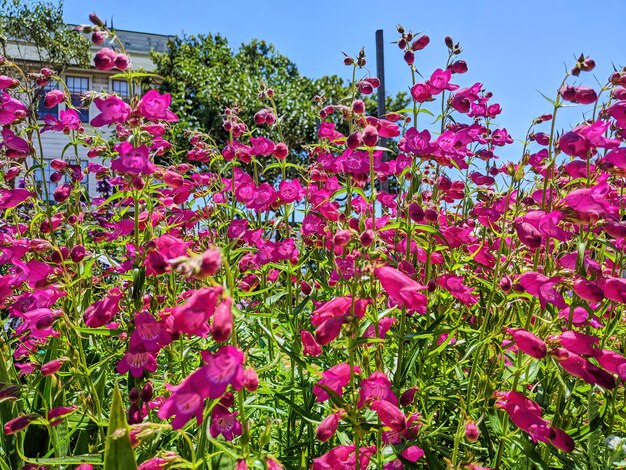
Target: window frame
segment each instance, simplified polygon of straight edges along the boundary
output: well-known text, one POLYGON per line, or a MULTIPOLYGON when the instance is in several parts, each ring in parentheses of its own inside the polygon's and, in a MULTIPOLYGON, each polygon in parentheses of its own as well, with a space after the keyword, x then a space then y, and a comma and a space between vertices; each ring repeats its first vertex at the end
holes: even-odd
MULTIPOLYGON (((65 83, 70 96, 70 102, 72 102, 72 96, 77 94, 71 92, 70 87, 68 83, 68 78, 72 78, 87 79, 87 85, 85 90, 80 92, 79 97, 82 93, 90 91, 93 81, 93 76, 91 75, 70 72, 65 74, 65 83)), ((91 105, 86 109, 76 109, 82 122, 88 124, 91 120, 91 105), (83 120, 83 116, 86 116, 86 120, 83 120), (83 115, 83 112, 87 114, 83 115)))

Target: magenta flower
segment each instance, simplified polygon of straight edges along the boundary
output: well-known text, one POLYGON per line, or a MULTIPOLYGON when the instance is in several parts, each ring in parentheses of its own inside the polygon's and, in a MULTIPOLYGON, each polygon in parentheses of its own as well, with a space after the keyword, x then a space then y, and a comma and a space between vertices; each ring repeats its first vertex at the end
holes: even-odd
MULTIPOLYGON (((355 445, 351 445, 341 445, 334 448, 322 456, 313 460, 311 470, 353 470, 357 468, 356 463, 355 445)), ((371 456, 376 452, 376 448, 372 446, 370 447, 363 447, 359 449, 359 469, 368 469, 371 456)))
POLYGON ((178 121, 178 117, 168 109, 171 102, 171 95, 166 93, 166 94, 161 95, 157 90, 151 89, 143 96, 138 104, 137 109, 142 116, 147 119, 152 121, 163 120, 169 122, 174 122, 178 121))
POLYGON ((97 52, 94 58, 94 62, 95 66, 98 70, 104 71, 108 71, 112 70, 115 66, 115 62, 117 55, 115 51, 109 48, 103 48, 97 52))
POLYGON ((116 149, 119 154, 118 158, 111 160, 111 169, 121 174, 137 175, 141 174, 146 175, 154 173, 156 169, 155 165, 150 160, 148 147, 144 145, 136 148, 132 146, 133 145, 126 141, 117 145, 116 149))
POLYGON ((375 400, 385 400, 397 406, 398 404, 398 400, 392 389, 390 380, 388 378, 383 372, 375 371, 366 379, 361 380, 360 385, 358 407, 361 408, 364 406, 368 405, 375 400))
POLYGON ((390 402, 385 400, 374 400, 369 407, 376 412, 383 424, 394 432, 400 432, 405 430, 407 425, 406 418, 402 412, 397 406, 390 402))
POLYGON ((117 290, 112 290, 109 295, 89 306, 84 312, 83 316, 85 323, 88 327, 96 328, 104 325, 110 322, 113 318, 120 310, 119 303, 123 296, 123 294, 117 290))
POLYGON ((316 435, 317 439, 321 442, 325 442, 332 438, 336 431, 340 421, 346 413, 344 410, 339 410, 326 417, 319 425, 316 431, 316 435))
POLYGON ((561 294, 556 291, 556 286, 561 282, 561 278, 557 277, 549 278, 537 272, 526 272, 520 278, 519 283, 531 295, 539 299, 541 308, 545 309, 548 302, 560 309, 565 308, 566 304, 561 294))
POLYGON ((601 339, 593 336, 573 331, 565 331, 560 335, 549 338, 558 343, 570 352, 581 355, 594 357, 601 352, 599 349, 593 348, 601 339))
POLYGON ((232 300, 230 298, 226 298, 216 307, 211 324, 211 333, 215 341, 224 342, 229 339, 233 328, 233 317, 231 307, 232 300))
POLYGON ((130 371, 131 375, 136 378, 142 377, 145 371, 151 372, 155 372, 158 366, 155 358, 154 353, 141 350, 141 347, 134 351, 128 350, 118 364, 116 369, 119 374, 124 374, 130 371))
POLYGON ((305 330, 301 330, 300 332, 304 355, 317 356, 322 355, 322 349, 320 345, 316 342, 314 337, 309 331, 305 330))
POLYGON ((506 330, 513 338, 516 344, 521 351, 530 356, 539 359, 544 358, 547 353, 546 343, 525 329, 515 329, 507 328, 506 330))
POLYGON ((226 441, 232 441, 236 436, 240 436, 242 433, 242 427, 240 422, 236 418, 238 412, 231 412, 225 407, 218 404, 213 409, 211 415, 212 422, 210 426, 210 435, 215 438, 221 434, 226 441))
POLYGON ((95 127, 100 127, 115 123, 125 123, 129 117, 131 112, 131 109, 129 105, 117 96, 112 95, 104 99, 100 98, 94 99, 94 102, 101 114, 92 119, 90 124, 95 127))
POLYGON ((47 92, 44 98, 44 104, 46 108, 51 108, 63 102, 65 98, 65 93, 60 90, 52 90, 47 92))
POLYGON ((171 308, 172 330, 176 333, 183 333, 191 335, 206 336, 209 331, 208 321, 215 311, 219 300, 222 294, 222 287, 215 287, 198 289, 185 303, 177 307, 171 308))
POLYGON ((16 159, 24 158, 31 154, 32 150, 30 144, 24 139, 16 135, 12 130, 6 127, 1 132, 3 140, 0 144, 0 148, 4 147, 7 158, 16 159))
POLYGON ((228 345, 222 347, 219 351, 213 354, 206 352, 202 353, 203 360, 207 364, 200 369, 204 375, 204 379, 208 388, 206 397, 213 399, 220 398, 225 392, 229 384, 235 390, 239 390, 243 387, 244 381, 244 370, 243 366, 244 354, 234 346, 228 345))
POLYGON ((191 418, 195 417, 198 425, 202 422, 204 406, 204 400, 208 394, 208 385, 206 381, 206 371, 203 366, 184 379, 182 383, 177 386, 165 385, 172 393, 168 399, 159 407, 158 416, 160 419, 165 420, 173 416, 172 427, 175 429, 181 429, 191 418))
POLYGON ((426 286, 421 285, 396 269, 386 266, 375 269, 375 274, 386 292, 389 296, 398 306, 407 308, 408 312, 417 312, 421 314, 426 313, 427 297, 419 291, 425 290, 426 286))
MULTIPOLYGON (((316 383, 313 388, 313 392, 316 397, 316 402, 322 402, 328 400, 330 397, 327 392, 323 387, 328 388, 340 396, 343 396, 343 388, 350 382, 350 365, 346 363, 341 363, 334 366, 322 373, 323 378, 316 383)), ((354 366, 354 374, 360 374, 360 369, 358 366, 354 366)))
POLYGON ((29 115, 30 113, 26 105, 11 96, 6 92, 2 92, 0 95, 0 126, 5 126, 13 124, 29 115))
POLYGON ((596 384, 608 390, 615 388, 615 379, 610 374, 596 366, 583 357, 579 355, 562 348, 558 348, 552 353, 557 361, 565 371, 572 375, 580 378, 586 382, 592 384, 596 384))

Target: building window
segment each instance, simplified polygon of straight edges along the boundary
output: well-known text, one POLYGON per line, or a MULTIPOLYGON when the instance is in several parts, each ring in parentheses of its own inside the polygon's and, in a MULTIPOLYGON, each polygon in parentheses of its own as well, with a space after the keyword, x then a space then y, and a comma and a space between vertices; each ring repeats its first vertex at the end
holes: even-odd
POLYGON ((130 97, 128 81, 122 80, 113 79, 111 82, 111 91, 121 97, 125 101, 129 101, 130 97))
POLYGON ((81 107, 81 94, 89 91, 89 79, 85 77, 66 76, 66 82, 71 98, 71 103, 76 109, 82 122, 89 122, 89 109, 81 107))
POLYGON ((44 87, 40 88, 39 93, 39 98, 38 115, 39 119, 41 119, 48 114, 58 118, 59 106, 57 105, 51 108, 45 107, 44 100, 46 94, 50 91, 58 89, 58 82, 52 82, 44 87))

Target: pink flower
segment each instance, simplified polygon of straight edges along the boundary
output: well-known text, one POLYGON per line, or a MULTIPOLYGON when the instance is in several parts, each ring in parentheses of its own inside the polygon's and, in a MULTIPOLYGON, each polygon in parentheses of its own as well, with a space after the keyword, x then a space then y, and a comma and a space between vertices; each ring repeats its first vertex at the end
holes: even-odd
POLYGON ((328 441, 335 433, 337 429, 338 425, 340 421, 346 413, 344 410, 340 410, 326 417, 319 425, 316 431, 316 436, 319 441, 324 442, 328 441))
POLYGON ((143 96, 138 104, 137 109, 144 118, 154 121, 160 120, 164 120, 168 122, 174 122, 178 121, 178 117, 168 109, 171 102, 171 95, 166 93, 162 95, 155 89, 150 90, 143 96))
POLYGON ((626 357, 623 356, 613 351, 607 350, 601 350, 594 355, 601 367, 610 372, 618 375, 622 380, 622 381, 626 380, 626 357))
POLYGON ((123 296, 123 294, 117 290, 113 290, 104 298, 95 302, 86 309, 83 315, 85 323, 88 327, 95 328, 102 326, 110 322, 113 318, 120 310, 119 303, 123 296))
POLYGON ((322 354, 322 349, 313 336, 309 331, 305 330, 300 330, 301 339, 303 347, 303 351, 305 355, 318 356, 322 354))
POLYGON ((267 156, 271 155, 275 148, 275 144, 270 140, 265 137, 261 136, 262 137, 251 137, 250 141, 252 148, 251 154, 257 156, 267 156))
POLYGON ((66 356, 58 359, 53 360, 46 363, 41 366, 41 372, 43 376, 47 376, 55 374, 63 365, 63 364, 69 360, 66 356))
POLYGON ((390 402, 385 400, 375 400, 371 403, 370 408, 377 413, 382 423, 392 431, 399 432, 405 430, 407 425, 406 418, 402 412, 397 406, 390 402))
POLYGON ((95 66, 98 70, 104 71, 108 71, 112 70, 115 66, 115 60, 118 54, 113 50, 109 48, 103 48, 97 52, 94 58, 94 62, 95 66))
POLYGON ((596 337, 589 335, 573 331, 565 331, 560 335, 549 338, 558 343, 570 352, 580 355, 595 356, 601 352, 599 349, 594 348, 594 345, 598 343, 600 339, 596 337))
POLYGON ((33 421, 39 418, 39 415, 35 414, 29 414, 25 415, 19 416, 7 422, 4 426, 4 435, 10 435, 23 430, 27 428, 31 423, 33 421))
POLYGON ((383 372, 375 371, 367 379, 363 379, 360 384, 358 407, 361 408, 375 400, 385 400, 397 406, 398 404, 398 400, 392 390, 391 383, 387 376, 383 372))
POLYGON ((414 100, 420 103, 426 102, 427 101, 431 101, 433 98, 430 86, 426 83, 416 83, 411 89, 411 94, 414 100))
POLYGON ((63 102, 65 98, 65 93, 60 90, 52 90, 45 94, 44 100, 44 104, 46 108, 51 108, 63 102))
POLYGON ((210 429, 211 436, 215 438, 221 434, 226 441, 232 441, 236 436, 240 436, 242 433, 242 427, 240 423, 236 418, 238 412, 231 412, 225 407, 218 404, 213 409, 211 414, 212 422, 210 429))
POLYGON ((207 394, 206 373, 204 366, 185 378, 181 384, 177 386, 165 385, 172 393, 168 399, 159 407, 158 417, 163 420, 175 416, 171 426, 175 429, 180 429, 194 416, 199 426, 202 422, 204 406, 204 400, 207 394))
POLYGON ((146 351, 151 352, 157 352, 170 343, 172 339, 170 335, 164 327, 163 323, 158 321, 148 312, 142 312, 135 315, 135 328, 131 335, 130 344, 132 349, 136 349, 141 348, 146 351))
POLYGON ((233 317, 231 307, 232 300, 230 298, 226 298, 216 307, 211 326, 211 333, 215 341, 220 342, 224 342, 229 339, 233 328, 233 317))
POLYGON ((58 426, 62 422, 65 417, 74 412, 79 408, 75 405, 70 406, 63 406, 57 407, 50 409, 47 413, 47 418, 49 422, 51 427, 58 426))
MULTIPOLYGON (((334 448, 324 455, 313 460, 311 470, 353 470, 357 468, 356 459, 355 446, 353 445, 341 445, 334 448)), ((376 452, 376 447, 363 447, 359 449, 359 469, 368 469, 371 456, 376 452)))
POLYGON ((2 130, 1 134, 4 141, 0 143, 0 148, 6 148, 5 152, 7 157, 13 159, 17 159, 24 158, 31 154, 32 150, 30 144, 24 139, 16 135, 12 130, 6 127, 2 130))
POLYGON ((521 351, 530 356, 535 358, 540 359, 546 356, 547 352, 546 343, 525 329, 515 329, 507 328, 506 330, 513 338, 516 344, 521 351))
POLYGON ((456 276, 449 274, 445 274, 436 279, 437 284, 449 291, 453 296, 465 305, 472 306, 478 302, 478 298, 472 293, 475 289, 475 287, 467 287, 463 282, 463 276, 456 276))
POLYGON ((582 379, 587 383, 600 385, 602 387, 609 390, 615 388, 615 380, 611 375, 596 366, 581 356, 562 348, 558 348, 552 353, 556 360, 563 368, 568 373, 582 379))
POLYGON ((421 314, 426 314, 427 297, 419 292, 427 287, 418 283, 396 269, 386 266, 375 269, 375 274, 386 292, 389 296, 398 306, 407 308, 408 312, 417 312, 421 314))
POLYGON ((109 124, 118 123, 125 123, 129 117, 131 112, 131 109, 129 105, 117 96, 112 95, 104 99, 100 98, 94 99, 94 102, 101 114, 92 119, 90 124, 95 127, 101 127, 109 124))
POLYGON ((539 299, 541 308, 545 310, 547 303, 550 303, 561 309, 566 307, 566 304, 561 294, 557 292, 555 286, 561 282, 561 278, 557 277, 548 278, 541 274, 534 272, 528 272, 521 275, 519 282, 525 290, 533 296, 539 299))
POLYGON ((119 154, 118 158, 111 161, 111 169, 121 174, 137 175, 141 174, 146 175, 154 173, 156 167, 150 160, 148 147, 144 145, 136 148, 130 143, 126 141, 117 145, 116 148, 119 154))
POLYGON ((217 304, 222 293, 222 288, 218 286, 216 287, 198 289, 185 303, 172 309, 171 311, 172 325, 172 330, 176 333, 185 333, 191 335, 206 336, 209 330, 208 320, 215 311, 217 304))
POLYGON ((151 372, 155 372, 158 366, 155 357, 153 353, 142 350, 143 348, 139 347, 134 351, 130 350, 126 352, 124 356, 119 362, 116 370, 120 374, 124 374, 130 371, 131 375, 136 378, 142 377, 145 371, 151 372))
POLYGON ((446 70, 438 69, 433 72, 428 82, 430 92, 434 95, 438 94, 445 90, 453 91, 458 89, 460 87, 458 85, 449 83, 452 75, 452 70, 446 70))
POLYGON ((469 421, 466 423, 465 430, 465 435, 466 439, 470 442, 476 442, 480 436, 480 432, 475 422, 473 421, 469 421))
POLYGON ((12 97, 6 92, 2 92, 0 95, 0 126, 10 125, 24 118, 30 114, 27 106, 18 100, 12 97))
POLYGON ((224 395, 229 384, 235 390, 239 390, 243 387, 244 381, 244 370, 243 366, 244 354, 234 346, 228 345, 223 347, 215 353, 203 352, 202 356, 206 365, 201 368, 205 376, 205 380, 208 386, 208 390, 207 397, 213 399, 219 398, 224 395))
MULTIPOLYGON (((314 385, 313 392, 316 397, 316 402, 322 402, 327 400, 330 398, 325 388, 328 388, 340 396, 343 396, 343 388, 350 382, 350 365, 346 363, 341 363, 334 366, 322 373, 323 378, 314 385)), ((354 374, 359 374, 361 369, 357 366, 354 366, 354 374)))

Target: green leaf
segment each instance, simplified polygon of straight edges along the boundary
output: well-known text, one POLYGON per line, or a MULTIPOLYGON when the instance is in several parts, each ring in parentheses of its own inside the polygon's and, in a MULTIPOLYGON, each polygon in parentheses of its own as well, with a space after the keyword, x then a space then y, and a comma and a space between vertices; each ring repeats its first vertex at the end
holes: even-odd
POLYGON ((104 458, 104 470, 130 470, 137 469, 137 465, 131 443, 130 436, 130 428, 126 421, 124 408, 121 395, 117 384, 114 390, 106 442, 104 458))
POLYGON ((112 79, 125 79, 142 78, 153 77, 162 78, 160 75, 152 73, 142 72, 125 72, 121 73, 115 74, 110 77, 112 79))

